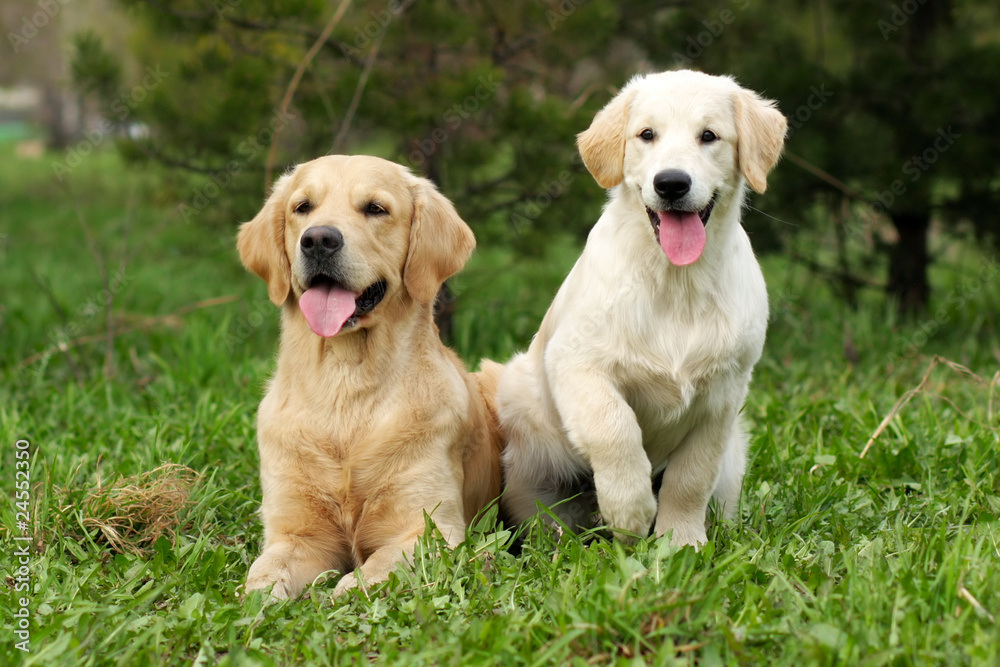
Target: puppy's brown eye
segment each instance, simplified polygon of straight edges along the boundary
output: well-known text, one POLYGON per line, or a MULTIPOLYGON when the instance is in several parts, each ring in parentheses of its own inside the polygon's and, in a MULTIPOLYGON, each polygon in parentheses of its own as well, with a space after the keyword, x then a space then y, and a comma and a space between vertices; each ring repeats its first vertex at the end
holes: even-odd
POLYGON ((365 214, 372 216, 379 216, 388 214, 387 208, 376 202, 370 202, 365 209, 365 214))
POLYGON ((312 204, 307 200, 303 200, 295 205, 293 211, 298 214, 304 215, 309 213, 313 208, 312 204))
POLYGON ((647 128, 637 135, 644 141, 651 142, 655 137, 654 133, 651 129, 647 128))
POLYGON ((705 130, 701 136, 701 142, 706 144, 711 143, 717 140, 718 138, 716 134, 710 130, 705 130))

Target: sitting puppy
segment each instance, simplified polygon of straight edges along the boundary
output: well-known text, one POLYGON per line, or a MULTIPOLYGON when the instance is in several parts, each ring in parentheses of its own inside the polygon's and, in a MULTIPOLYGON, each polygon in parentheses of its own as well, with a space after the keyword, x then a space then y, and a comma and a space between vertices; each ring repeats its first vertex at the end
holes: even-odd
POLYGON ((646 535, 655 522, 655 535, 671 534, 674 545, 697 545, 706 542, 705 516, 712 493, 729 516, 736 510, 745 466, 747 442, 739 418, 754 365, 761 355, 768 316, 766 284, 740 221, 746 185, 761 193, 782 149, 787 122, 772 104, 728 79, 687 70, 635 77, 598 115, 577 141, 586 166, 600 186, 611 189, 609 203, 590 234, 585 249, 559 291, 528 351, 513 358, 503 373, 497 398, 501 427, 508 439, 504 462, 507 489, 501 502, 512 520, 520 522, 537 512, 537 500, 549 507, 571 528, 591 526, 595 510, 618 535, 646 535), (657 500, 650 480, 663 473, 657 500))
POLYGON ((463 541, 468 522, 500 494, 500 440, 478 376, 468 374, 455 354, 442 344, 432 318, 432 305, 443 281, 462 268, 475 246, 474 236, 452 206, 430 182, 389 161, 367 156, 327 156, 302 164, 278 180, 262 211, 239 229, 238 248, 243 264, 267 282, 269 298, 281 309, 281 337, 276 371, 258 411, 258 437, 263 495, 264 550, 250 568, 245 590, 270 588, 276 598, 296 596, 322 572, 333 569, 346 573, 333 592, 336 596, 359 584, 382 581, 412 553, 428 513, 450 546, 463 541))

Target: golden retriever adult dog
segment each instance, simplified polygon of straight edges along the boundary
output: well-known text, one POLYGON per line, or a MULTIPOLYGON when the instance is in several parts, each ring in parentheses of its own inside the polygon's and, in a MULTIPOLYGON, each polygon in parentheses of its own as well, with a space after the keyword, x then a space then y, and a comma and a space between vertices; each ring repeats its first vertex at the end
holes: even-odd
POLYGON ((737 508, 748 445, 738 418, 754 365, 761 355, 769 313, 764 279, 740 221, 746 185, 763 194, 767 176, 781 154, 787 122, 772 104, 728 78, 681 70, 633 78, 578 137, 578 146, 587 168, 602 187, 611 189, 609 202, 589 236, 584 251, 557 294, 528 350, 511 360, 502 374, 497 398, 501 427, 509 439, 503 458, 507 489, 501 502, 512 519, 519 522, 537 512, 536 500, 553 509, 571 528, 592 526, 595 509, 618 536, 672 534, 672 544, 697 546, 706 542, 706 511, 713 494, 728 516, 737 508), (650 480, 662 472, 657 499, 650 480))
POLYGON ((475 246, 474 235, 446 198, 428 181, 391 162, 368 156, 327 156, 300 165, 277 181, 261 212, 239 229, 238 248, 243 264, 267 282, 269 298, 281 309, 281 337, 276 372, 259 407, 257 426, 263 496, 264 549, 249 570, 245 590, 267 589, 277 598, 295 596, 325 570, 348 572, 335 587, 335 597, 360 583, 381 582, 412 553, 428 514, 451 546, 462 541, 468 521, 500 494, 500 440, 484 392, 495 379, 467 374, 457 356, 442 344, 432 318, 432 306, 442 282, 462 268, 475 246))

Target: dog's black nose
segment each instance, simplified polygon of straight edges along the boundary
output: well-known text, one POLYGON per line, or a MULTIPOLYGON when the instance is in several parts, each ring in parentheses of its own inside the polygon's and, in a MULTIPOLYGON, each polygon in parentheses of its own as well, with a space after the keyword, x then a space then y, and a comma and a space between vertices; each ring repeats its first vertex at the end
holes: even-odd
POLYGON ((653 185, 657 194, 664 199, 671 202, 678 200, 685 196, 690 190, 692 183, 690 175, 682 170, 674 169, 668 169, 660 172, 655 175, 653 181, 653 185))
POLYGON ((334 254, 341 249, 344 244, 343 234, 336 228, 331 226, 318 226, 307 229, 303 234, 300 240, 301 249, 306 256, 317 258, 324 258, 334 254))

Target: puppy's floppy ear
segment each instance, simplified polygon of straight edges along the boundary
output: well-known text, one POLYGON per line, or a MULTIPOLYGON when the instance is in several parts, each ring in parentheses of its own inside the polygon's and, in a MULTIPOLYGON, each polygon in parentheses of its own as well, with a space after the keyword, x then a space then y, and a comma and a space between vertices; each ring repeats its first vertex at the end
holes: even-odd
POLYGON ((577 136, 578 148, 587 168, 599 185, 606 189, 617 186, 623 179, 624 158, 626 138, 625 133, 629 109, 636 90, 627 86, 596 115, 589 128, 577 136))
POLYGON ((279 307, 287 300, 291 286, 290 264, 286 253, 284 239, 286 201, 293 174, 290 173, 281 177, 275 184, 271 194, 258 214, 251 221, 243 223, 238 230, 237 245, 242 263, 246 268, 264 279, 268 286, 268 293, 270 300, 279 307))
POLYGON ((735 105, 737 135, 737 150, 739 169, 751 188, 758 193, 765 193, 767 175, 776 164, 782 151, 787 127, 787 119, 776 109, 774 101, 763 99, 750 90, 742 89, 736 94, 735 105))
POLYGON ((410 229, 408 253, 403 271, 404 286, 415 301, 426 304, 432 303, 444 281, 459 271, 466 263, 476 244, 473 232, 459 216, 451 202, 439 192, 431 182, 425 179, 411 176, 412 181, 410 187, 414 200, 414 211, 410 229))

